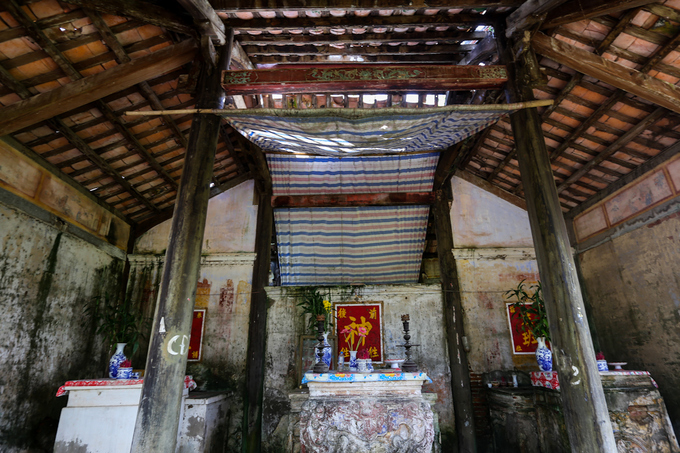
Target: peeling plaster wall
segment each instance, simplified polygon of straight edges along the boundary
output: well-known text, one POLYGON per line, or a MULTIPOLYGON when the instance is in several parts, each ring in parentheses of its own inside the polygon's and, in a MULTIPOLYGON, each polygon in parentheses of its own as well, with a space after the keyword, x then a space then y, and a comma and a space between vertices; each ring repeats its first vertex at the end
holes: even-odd
POLYGON ((453 252, 457 268, 462 299, 465 330, 471 349, 467 356, 472 374, 483 373, 495 370, 536 369, 535 356, 513 354, 505 302, 503 294, 524 279, 529 283, 539 280, 538 271, 527 212, 496 196, 458 177, 454 177, 452 181, 453 201, 451 208, 454 248, 453 252))
POLYGON ((65 406, 67 398, 55 398, 56 391, 66 380, 103 377, 108 358, 101 341, 95 335, 93 323, 83 313, 86 304, 94 296, 108 292, 113 295, 118 290, 123 263, 90 244, 0 203, 0 328, 3 334, 0 346, 0 452, 51 451, 54 441, 61 408, 65 406))
MULTIPOLYGON (((193 375, 201 390, 229 391, 228 438, 227 451, 240 451, 242 412, 242 396, 245 390, 245 369, 253 267, 255 258, 254 249, 257 207, 254 203, 254 182, 250 180, 210 200, 202 251, 201 268, 194 308, 206 309, 201 361, 189 361, 187 373, 193 375)), ((141 302, 149 316, 153 316, 171 224, 169 220, 143 234, 135 245, 135 255, 130 256, 131 267, 130 280, 134 300, 141 302)), ((145 354, 138 359, 142 368, 146 359, 145 354)))
POLYGON ((628 361, 627 369, 650 371, 664 398, 676 433, 680 432, 680 310, 680 217, 677 213, 660 218, 654 222, 623 234, 579 255, 582 278, 592 310, 592 317, 602 350, 609 361, 628 361))
MULTIPOLYGON (((450 378, 443 311, 443 303, 440 285, 383 285, 375 286, 356 287, 353 294, 351 288, 334 288, 331 295, 332 302, 359 301, 383 301, 383 323, 384 345, 386 357, 403 357, 403 348, 398 348, 397 344, 404 344, 400 315, 410 313, 412 342, 421 345, 415 349, 414 359, 434 382, 423 387, 426 392, 437 393, 438 399, 434 408, 439 416, 439 422, 445 444, 453 441, 454 425, 450 378)), ((265 451, 281 451, 288 441, 290 402, 288 395, 300 386, 297 377, 298 345, 300 335, 305 334, 305 321, 292 287, 268 287, 267 291, 270 301, 267 317, 267 334, 265 380, 263 408, 263 438, 265 451)), ((443 451, 448 451, 454 446, 446 444, 443 451)))

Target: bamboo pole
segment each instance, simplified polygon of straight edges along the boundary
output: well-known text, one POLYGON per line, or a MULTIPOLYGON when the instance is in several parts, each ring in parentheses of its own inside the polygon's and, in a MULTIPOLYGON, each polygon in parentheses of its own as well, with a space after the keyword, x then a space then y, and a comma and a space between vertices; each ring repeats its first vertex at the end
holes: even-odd
MULTIPOLYGON (((466 105, 456 105, 436 108, 418 109, 391 108, 377 109, 381 113, 388 112, 392 114, 414 114, 426 112, 470 112, 496 110, 497 111, 513 111, 522 109, 549 106, 553 104, 554 100, 537 100, 508 104, 466 105)), ((200 113, 205 114, 213 114, 229 116, 237 116, 250 115, 254 113, 260 114, 270 112, 275 112, 280 115, 283 112, 291 111, 305 113, 304 116, 312 117, 316 114, 323 112, 329 115, 329 109, 307 109, 303 110, 291 109, 270 109, 259 108, 255 109, 188 109, 166 110, 132 111, 122 113, 127 116, 152 116, 196 114, 200 113)), ((340 111, 345 111, 352 114, 356 111, 366 114, 377 115, 376 111, 366 111, 366 109, 344 109, 340 111)), ((333 111, 332 114, 339 115, 339 111, 333 111)))

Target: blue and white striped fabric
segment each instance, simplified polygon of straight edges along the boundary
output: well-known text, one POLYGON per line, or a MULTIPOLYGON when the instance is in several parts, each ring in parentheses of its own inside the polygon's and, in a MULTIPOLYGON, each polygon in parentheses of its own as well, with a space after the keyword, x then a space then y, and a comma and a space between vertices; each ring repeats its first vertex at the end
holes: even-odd
POLYGON ((276 154, 267 154, 267 161, 273 182, 273 195, 345 194, 413 192, 428 192, 432 190, 433 179, 438 161, 439 153, 424 153, 426 154, 389 156, 353 156, 340 159, 320 156, 292 156, 276 154))
POLYGON ((510 112, 500 109, 494 110, 492 105, 485 111, 457 111, 459 106, 437 108, 415 109, 394 108, 373 110, 369 109, 269 109, 235 110, 221 115, 238 131, 266 152, 274 152, 324 155, 329 156, 423 152, 443 150, 493 124, 510 112))
POLYGON ((332 208, 293 208, 275 209, 275 217, 281 279, 282 285, 339 285, 360 283, 381 284, 416 283, 418 279, 425 238, 429 206, 398 206, 390 207, 332 208))

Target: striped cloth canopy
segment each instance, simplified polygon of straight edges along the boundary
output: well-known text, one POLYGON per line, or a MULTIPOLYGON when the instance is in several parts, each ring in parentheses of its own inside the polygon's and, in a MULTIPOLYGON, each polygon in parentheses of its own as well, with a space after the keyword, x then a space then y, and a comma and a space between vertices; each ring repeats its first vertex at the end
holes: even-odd
POLYGON ((372 154, 414 153, 445 149, 495 123, 504 115, 509 113, 507 105, 496 105, 480 111, 478 106, 455 106, 436 108, 414 109, 396 108, 372 110, 368 109, 265 109, 233 110, 222 114, 234 128, 266 152, 277 152, 334 156, 372 154), (460 111, 462 107, 476 108, 470 111, 460 111))
MULTIPOLYGON (((281 277, 281 285, 328 285, 362 283, 367 284, 417 283, 425 240, 429 210, 429 206, 387 206, 382 207, 312 208, 278 208, 274 210, 281 277)), ((433 179, 439 153, 428 153, 419 155, 381 156, 358 156, 339 159, 319 156, 266 155, 272 178, 274 195, 298 195, 342 193, 425 192, 432 190, 433 179)))

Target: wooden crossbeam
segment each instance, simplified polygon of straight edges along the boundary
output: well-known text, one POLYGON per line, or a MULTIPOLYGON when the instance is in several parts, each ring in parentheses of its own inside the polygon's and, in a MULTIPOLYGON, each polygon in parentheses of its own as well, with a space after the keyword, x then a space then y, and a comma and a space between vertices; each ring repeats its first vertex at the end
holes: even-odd
POLYGON ((531 42, 536 52, 577 71, 590 76, 680 114, 680 88, 658 79, 646 75, 640 72, 603 58, 565 42, 547 36, 538 32, 533 38, 531 42))
POLYGON ((425 53, 432 54, 448 54, 468 52, 474 49, 475 45, 416 45, 412 46, 408 45, 392 46, 391 45, 351 47, 340 48, 328 46, 320 46, 316 44, 299 46, 293 45, 244 46, 244 50, 250 57, 265 56, 274 56, 321 55, 405 55, 413 54, 420 55, 425 53))
MULTIPOLYGON (((379 54, 371 55, 364 55, 360 57, 363 61, 359 64, 367 65, 372 64, 380 64, 389 65, 400 64, 439 65, 446 64, 451 65, 456 64, 462 57, 462 53, 444 54, 434 54, 423 53, 419 54, 409 54, 383 55, 379 54)), ((290 56, 286 57, 272 56, 254 56, 252 59, 257 66, 276 64, 278 68, 282 65, 305 65, 309 67, 333 65, 342 64, 357 65, 356 57, 348 55, 336 56, 332 60, 330 56, 324 55, 317 56, 303 55, 301 56, 290 56)))
POLYGON ((280 195, 271 197, 271 204, 273 208, 311 208, 334 207, 382 206, 419 205, 429 205, 433 203, 435 197, 434 192, 426 192, 422 193, 377 193, 355 194, 319 195, 310 195, 294 196, 280 195))
POLYGON ((547 29, 574 22, 600 16, 613 14, 630 9, 639 7, 647 4, 656 2, 656 0, 569 0, 549 12, 541 26, 542 29, 547 29))
POLYGON ((441 44, 466 40, 481 40, 488 36, 488 32, 470 32, 453 30, 442 32, 384 33, 373 33, 357 34, 347 33, 340 35, 327 34, 315 35, 306 34, 302 35, 283 34, 277 35, 239 35, 238 40, 242 46, 259 45, 282 45, 287 46, 293 44, 324 45, 347 43, 345 44, 374 44, 403 43, 407 42, 414 43, 436 42, 441 44))
POLYGON ((296 29, 338 28, 385 27, 397 27, 404 28, 426 26, 454 26, 461 25, 465 26, 488 25, 493 25, 499 17, 494 14, 458 14, 454 15, 442 14, 444 15, 420 16, 373 16, 361 17, 357 16, 312 18, 308 17, 291 19, 285 18, 263 19, 227 19, 225 22, 227 26, 240 31, 249 31, 275 28, 296 29))
POLYGON ((505 66, 415 66, 411 65, 389 66, 374 66, 348 65, 341 68, 311 68, 297 69, 237 71, 224 71, 222 80, 225 90, 230 94, 244 94, 337 91, 372 91, 376 90, 449 91, 477 88, 499 88, 508 80, 505 66))
POLYGON ((8 134, 66 112, 151 78, 160 73, 169 71, 192 61, 196 52, 196 42, 190 39, 137 59, 125 64, 119 65, 100 73, 75 81, 51 91, 45 92, 6 107, 0 110, 0 135, 8 134))

